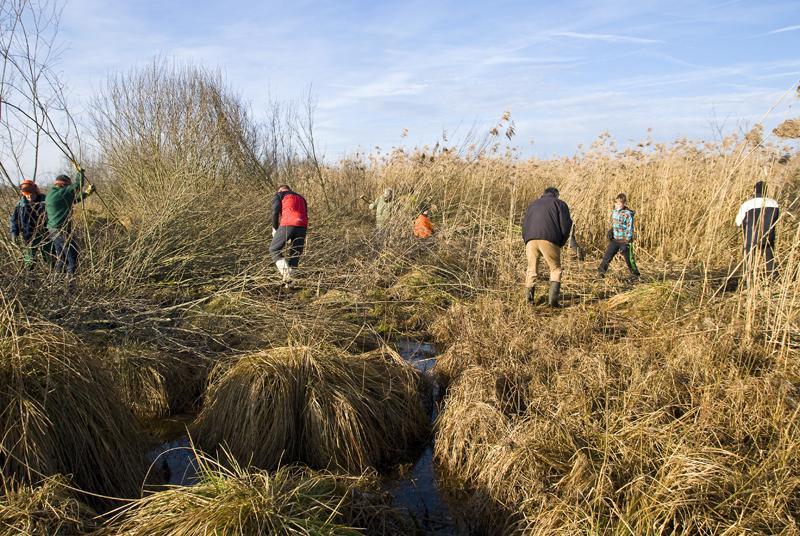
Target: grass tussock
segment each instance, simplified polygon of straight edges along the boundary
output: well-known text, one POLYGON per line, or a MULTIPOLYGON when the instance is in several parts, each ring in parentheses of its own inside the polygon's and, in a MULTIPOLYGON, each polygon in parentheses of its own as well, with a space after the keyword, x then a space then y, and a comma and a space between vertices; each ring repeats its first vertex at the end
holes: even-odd
POLYGON ((426 438, 428 422, 420 391, 422 381, 418 372, 398 356, 388 351, 351 355, 333 346, 284 347, 236 358, 216 369, 206 397, 206 401, 193 432, 199 444, 208 452, 223 444, 242 464, 272 469, 282 463, 302 462, 316 468, 336 467, 359 472, 368 467, 382 468, 403 458, 426 438))
POLYGON ((391 507, 377 487, 377 480, 367 474, 360 476, 345 476, 313 471, 299 466, 282 466, 272 473, 253 469, 245 470, 234 463, 223 466, 209 459, 201 458, 201 481, 193 486, 175 488, 149 495, 120 510, 112 521, 108 533, 119 536, 191 536, 199 534, 267 534, 348 536, 362 534, 419 534, 414 521, 406 514, 391 507))
POLYGON ((400 323, 405 331, 419 332, 427 330, 428 326, 455 301, 453 289, 456 285, 448 281, 446 274, 437 273, 435 266, 414 266, 411 270, 400 276, 397 280, 386 292, 386 296, 395 308, 394 315, 402 319, 400 323))
POLYGON ((51 324, 39 323, 16 316, 12 305, 0 313, 8 326, 0 341, 0 460, 3 477, 19 483, 34 484, 49 476, 60 474, 72 474, 72 484, 85 491, 102 497, 88 496, 89 503, 102 505, 108 503, 103 497, 138 497, 147 465, 143 456, 143 446, 133 414, 123 405, 104 363, 70 336, 51 324))
POLYGON ((200 401, 211 366, 208 360, 198 355, 170 353, 140 345, 129 344, 107 348, 107 357, 112 364, 114 380, 121 390, 126 404, 139 419, 149 420, 192 411, 199 406, 200 401))
POLYGON ((96 529, 95 512, 90 508, 75 498, 63 477, 53 477, 45 480, 35 487, 19 486, 3 489, 0 495, 0 536, 38 535, 61 536, 78 536, 88 534, 96 529))

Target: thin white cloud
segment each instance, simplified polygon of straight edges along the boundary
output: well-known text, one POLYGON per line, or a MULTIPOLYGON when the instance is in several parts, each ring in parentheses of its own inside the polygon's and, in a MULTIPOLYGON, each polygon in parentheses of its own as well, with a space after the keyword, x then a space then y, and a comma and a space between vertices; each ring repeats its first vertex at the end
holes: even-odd
POLYGON ((783 33, 787 32, 800 30, 800 25, 792 25, 794 26, 789 26, 777 29, 766 33, 765 35, 770 35, 783 33))
POLYGON ((324 100, 319 103, 320 109, 332 109, 354 105, 366 99, 384 99, 396 97, 404 97, 420 95, 429 87, 427 83, 421 83, 414 81, 414 74, 406 72, 395 72, 387 75, 377 80, 359 85, 346 87, 344 91, 333 97, 324 100))
POLYGON ((530 57, 510 55, 496 54, 477 61, 486 66, 504 65, 527 64, 549 65, 554 64, 566 64, 581 61, 585 58, 579 57, 559 57, 555 56, 549 57, 530 57))
POLYGON ((660 40, 651 39, 620 35, 610 34, 602 34, 571 32, 554 32, 549 35, 560 37, 565 37, 577 39, 599 41, 610 43, 622 43, 645 44, 655 44, 664 43, 664 41, 660 40))

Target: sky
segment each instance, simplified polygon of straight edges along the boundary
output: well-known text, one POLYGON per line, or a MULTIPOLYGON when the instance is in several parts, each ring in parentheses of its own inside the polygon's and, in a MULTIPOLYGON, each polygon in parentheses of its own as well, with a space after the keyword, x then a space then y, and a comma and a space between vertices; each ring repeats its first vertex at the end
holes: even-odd
POLYGON ((679 138, 712 139, 717 128, 733 133, 763 121, 768 130, 785 118, 797 116, 800 103, 793 90, 800 78, 800 7, 798 0, 638 1, 420 1, 390 2, 365 1, 145 0, 69 0, 62 15, 60 69, 79 117, 86 115, 92 97, 105 83, 109 75, 147 65, 157 56, 220 70, 231 88, 250 104, 257 117, 271 99, 285 102, 299 99, 311 89, 316 101, 317 138, 327 158, 401 145, 434 144, 445 131, 452 140, 473 128, 486 131, 508 110, 516 124, 515 142, 527 156, 573 155, 579 144, 587 145, 607 130, 621 144, 651 136, 659 142, 679 138))

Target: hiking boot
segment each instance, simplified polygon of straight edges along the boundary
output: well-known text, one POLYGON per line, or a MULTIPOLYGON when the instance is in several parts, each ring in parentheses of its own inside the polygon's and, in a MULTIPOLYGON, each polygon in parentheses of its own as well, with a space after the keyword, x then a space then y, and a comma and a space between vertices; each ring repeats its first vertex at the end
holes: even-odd
POLYGON ((528 304, 532 305, 534 304, 535 288, 535 287, 531 286, 533 287, 526 287, 525 290, 525 299, 528 304))
POLYGON ((280 259, 274 263, 277 268, 280 275, 281 275, 284 282, 288 280, 290 271, 287 261, 284 259, 280 259))
POLYGON ((640 274, 630 274, 628 278, 628 283, 631 284, 635 284, 640 282, 641 278, 640 274))
POLYGON ((555 308, 560 307, 560 290, 561 282, 551 282, 550 285, 548 303, 550 307, 555 308))

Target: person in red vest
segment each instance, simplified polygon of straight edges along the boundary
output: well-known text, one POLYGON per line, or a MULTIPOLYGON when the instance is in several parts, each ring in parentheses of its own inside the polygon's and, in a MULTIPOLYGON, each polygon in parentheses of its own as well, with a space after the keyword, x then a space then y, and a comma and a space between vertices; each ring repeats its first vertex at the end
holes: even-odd
POLYGON ((289 185, 280 185, 272 203, 272 217, 273 237, 269 249, 270 255, 283 279, 284 283, 288 284, 293 277, 304 249, 308 222, 307 203, 303 196, 291 190, 289 185), (284 258, 283 251, 289 244, 288 258, 284 258))
POLYGON ((431 237, 434 233, 433 225, 429 216, 429 211, 426 207, 420 213, 414 223, 413 228, 414 237, 422 239, 431 237))

